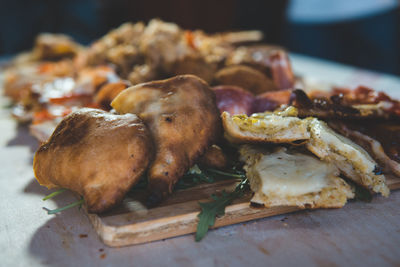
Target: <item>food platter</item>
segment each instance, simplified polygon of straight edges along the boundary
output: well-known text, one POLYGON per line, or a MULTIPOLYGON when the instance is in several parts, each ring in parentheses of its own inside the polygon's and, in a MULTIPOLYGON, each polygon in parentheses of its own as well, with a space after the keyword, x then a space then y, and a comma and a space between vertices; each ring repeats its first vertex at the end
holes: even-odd
MULTIPOLYGON (((165 202, 157 208, 147 209, 143 204, 143 200, 138 196, 133 197, 128 195, 123 201, 121 205, 111 212, 101 215, 86 213, 101 240, 107 245, 113 247, 117 247, 145 243, 183 235, 196 232, 198 220, 198 215, 200 211, 199 202, 203 202, 210 201, 209 195, 225 190, 230 191, 235 187, 237 180, 231 180, 212 184, 204 184, 188 189, 176 192, 165 202)), ((250 206, 251 193, 236 200, 225 208, 225 215, 217 218, 213 228, 215 228, 268 217, 285 214, 302 210, 298 208, 285 206, 268 208, 250 206)), ((400 180, 395 177, 387 177, 388 186, 392 190, 400 189, 400 180)))
MULTIPOLYGON (((235 47, 228 35, 207 36, 200 32, 194 33, 181 31, 173 25, 154 20, 144 31, 143 24, 121 26, 119 34, 140 28, 140 58, 153 49, 160 50, 146 55, 149 61, 143 66, 133 64, 133 72, 124 71, 127 50, 123 50, 119 68, 112 69, 115 47, 108 47, 109 41, 101 40, 86 50, 70 42, 69 38, 53 36, 42 37, 28 58, 15 60, 16 68, 7 73, 5 84, 6 93, 15 100, 14 116, 20 120, 30 120, 33 134, 44 142, 35 154, 33 165, 35 176, 39 183, 49 188, 62 188, 49 196, 54 196, 69 189, 81 195, 81 199, 67 207, 84 203, 90 219, 103 242, 110 246, 121 246, 159 240, 196 231, 196 240, 203 238, 208 229, 308 208, 338 208, 357 195, 357 190, 365 190, 371 199, 371 192, 379 192, 384 196, 389 196, 389 189, 397 189, 399 185, 389 174, 400 174, 397 149, 392 149, 381 133, 370 132, 364 126, 352 129, 353 120, 359 120, 367 124, 376 119, 383 123, 383 128, 395 133, 393 140, 397 147, 396 122, 400 115, 400 102, 381 92, 362 86, 352 90, 348 88, 333 88, 327 91, 305 91, 308 87, 302 79, 293 75, 287 54, 283 49, 269 46, 254 46, 235 47), (203 183, 183 189, 176 186, 187 176, 207 176, 208 171, 242 179, 203 183), (173 29, 179 40, 170 44, 176 51, 178 56, 169 62, 169 53, 164 54, 166 45, 154 36, 153 26, 166 33, 173 29), (57 46, 66 41, 70 49, 65 56, 74 55, 74 61, 46 62, 50 57, 59 56, 57 46), (186 69, 194 56, 196 68, 203 59, 207 70, 211 66, 220 68, 216 74, 193 69, 196 75, 186 69), (150 76, 136 77, 149 67, 153 68, 150 76), (80 69, 80 56, 87 56, 87 65, 80 69), (48 121, 57 127, 39 135, 41 129, 48 129, 48 121), (263 53, 264 62, 255 61, 254 54, 263 53), (182 42, 187 54, 181 59, 179 49, 182 42), (193 35, 197 35, 202 45, 198 46, 193 43, 193 35), (209 51, 205 45, 210 42, 212 48, 220 47, 225 49, 209 51), (105 53, 107 57, 100 63, 95 60, 105 53), (314 176, 307 165, 320 171, 314 176), (136 186, 145 180, 145 186, 140 191, 136 186), (118 75, 128 77, 130 81, 122 81, 118 75), (276 193, 264 184, 277 188, 276 193), (163 60, 152 61, 163 55, 163 60), (58 77, 63 66, 65 71, 58 77), (179 66, 183 61, 185 68, 179 66)), ((106 38, 117 39, 112 31, 106 38)), ((130 48, 132 39, 121 47, 130 48)), ((48 213, 60 212, 63 208, 48 213)))

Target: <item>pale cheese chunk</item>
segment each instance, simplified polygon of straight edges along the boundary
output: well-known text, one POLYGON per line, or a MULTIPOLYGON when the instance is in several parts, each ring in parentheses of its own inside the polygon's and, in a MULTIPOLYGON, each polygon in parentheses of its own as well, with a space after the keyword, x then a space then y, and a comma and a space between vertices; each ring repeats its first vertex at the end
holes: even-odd
POLYGON ((281 147, 274 150, 246 145, 240 148, 241 160, 245 162, 244 168, 250 183, 251 188, 255 193, 251 201, 253 203, 262 204, 267 207, 280 206, 296 206, 302 208, 336 208, 341 207, 346 203, 348 198, 353 198, 354 194, 350 186, 338 177, 339 171, 336 166, 328 162, 321 161, 311 155, 291 150, 281 147))
POLYGON ((336 168, 331 164, 323 162, 312 156, 305 155, 300 153, 288 154, 285 148, 280 148, 279 150, 268 155, 263 155, 253 167, 259 174, 260 178, 262 181, 262 192, 266 195, 278 194, 285 197, 288 196, 296 196, 318 192, 329 184, 329 177, 333 175, 336 176, 339 174, 336 168))

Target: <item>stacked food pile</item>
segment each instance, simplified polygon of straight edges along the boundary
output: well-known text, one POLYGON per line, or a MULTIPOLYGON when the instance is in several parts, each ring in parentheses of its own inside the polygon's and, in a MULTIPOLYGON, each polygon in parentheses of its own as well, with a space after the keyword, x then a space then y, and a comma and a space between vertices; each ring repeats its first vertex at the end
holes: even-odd
POLYGON ((100 213, 111 209, 120 203, 127 192, 145 179, 148 192, 147 205, 151 207, 159 204, 173 192, 176 185, 186 175, 207 170, 222 174, 243 177, 236 190, 245 190, 247 181, 254 194, 250 203, 259 206, 296 206, 302 208, 340 208, 360 190, 390 195, 385 175, 400 176, 399 135, 400 103, 385 94, 363 87, 352 90, 336 88, 328 92, 319 91, 307 92, 297 89, 298 79, 293 75, 287 53, 279 47, 253 44, 263 37, 258 31, 208 35, 201 31, 186 31, 171 23, 153 20, 147 25, 140 23, 122 25, 88 47, 82 47, 63 35, 40 35, 33 50, 16 58, 5 74, 4 88, 6 93, 15 103, 13 115, 21 121, 31 121, 30 131, 43 143, 35 155, 34 164, 35 175, 39 183, 50 188, 68 188, 82 196, 89 212, 100 213), (236 175, 244 171, 245 175, 236 175))

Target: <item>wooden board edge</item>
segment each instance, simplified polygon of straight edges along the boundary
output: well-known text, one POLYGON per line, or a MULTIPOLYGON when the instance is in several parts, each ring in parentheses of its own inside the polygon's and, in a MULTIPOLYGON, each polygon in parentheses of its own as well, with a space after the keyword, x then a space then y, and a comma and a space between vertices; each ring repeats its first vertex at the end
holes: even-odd
MULTIPOLYGON (((196 229, 198 220, 197 216, 199 211, 181 215, 162 218, 153 220, 151 222, 144 222, 120 226, 105 225, 97 214, 90 214, 86 213, 89 219, 93 225, 101 241, 108 246, 113 247, 119 247, 131 245, 135 245, 164 239, 188 234, 196 232, 196 229), (174 230, 170 231, 172 227, 174 230)), ((249 205, 249 202, 240 202, 242 203, 233 204, 226 207, 224 216, 217 218, 215 224, 212 228, 216 228, 248 221, 256 219, 265 218, 289 213, 301 210, 297 207, 284 206, 268 208, 254 208, 249 205)), ((400 189, 400 179, 390 179, 387 184, 391 190, 400 189)))
MULTIPOLYGON (((193 212, 187 214, 154 220, 150 223, 146 222, 122 226, 112 226, 103 224, 100 218, 94 214, 88 214, 89 219, 93 225, 102 242, 108 246, 113 247, 118 247, 138 244, 150 242, 192 233, 195 233, 198 221, 197 216, 199 212, 193 212), (172 227, 174 230, 170 231, 172 227)), ((246 203, 240 203, 228 206, 225 215, 216 219, 215 225, 211 228, 216 228, 224 226, 272 216, 284 214, 300 210, 298 207, 277 207, 265 209, 266 208, 252 208, 247 201, 246 203)))

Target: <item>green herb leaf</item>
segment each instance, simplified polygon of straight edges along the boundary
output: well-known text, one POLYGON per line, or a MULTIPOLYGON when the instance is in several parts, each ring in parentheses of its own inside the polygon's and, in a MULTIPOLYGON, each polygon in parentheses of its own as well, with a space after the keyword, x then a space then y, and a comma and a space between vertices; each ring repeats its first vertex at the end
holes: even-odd
POLYGON ((68 205, 67 206, 52 210, 47 210, 48 214, 51 215, 51 214, 55 214, 68 209, 79 205, 80 207, 84 202, 84 198, 82 197, 81 199, 68 205))
POLYGON ((237 178, 241 178, 242 179, 246 177, 243 173, 230 173, 214 169, 208 168, 207 167, 206 171, 214 173, 225 176, 237 178))
POLYGON ((205 203, 198 203, 202 209, 198 216, 199 220, 197 228, 195 239, 197 242, 204 238, 209 228, 215 224, 215 220, 217 216, 223 216, 225 213, 225 207, 232 203, 234 199, 241 197, 245 191, 249 188, 248 181, 249 180, 245 179, 238 184, 233 192, 228 193, 223 191, 221 196, 211 195, 213 201, 205 203))
POLYGON ((231 203, 236 197, 236 193, 235 195, 234 192, 228 194, 224 191, 220 197, 213 195, 212 197, 214 201, 206 203, 199 203, 202 210, 198 216, 199 220, 197 227, 196 237, 196 241, 200 241, 204 237, 208 231, 209 227, 211 227, 215 224, 215 220, 216 216, 221 216, 225 214, 225 207, 231 203))
POLYGON ((60 189, 44 197, 42 200, 45 201, 58 195, 66 191, 68 189, 61 188, 63 189, 60 189))

